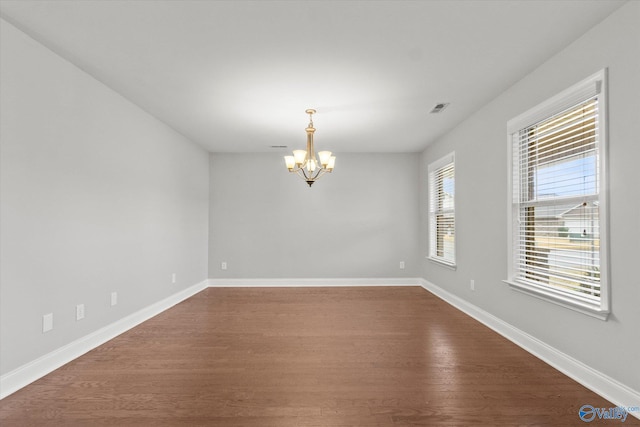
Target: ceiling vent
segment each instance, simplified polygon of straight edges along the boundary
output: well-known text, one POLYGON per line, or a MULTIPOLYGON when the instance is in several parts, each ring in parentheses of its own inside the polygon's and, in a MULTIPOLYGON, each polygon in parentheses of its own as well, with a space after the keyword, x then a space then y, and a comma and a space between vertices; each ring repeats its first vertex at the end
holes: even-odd
POLYGON ((286 145, 271 145, 270 148, 277 149, 283 149, 289 147, 286 145))
POLYGON ((449 103, 437 103, 430 112, 432 114, 440 113, 446 108, 449 106, 449 103))

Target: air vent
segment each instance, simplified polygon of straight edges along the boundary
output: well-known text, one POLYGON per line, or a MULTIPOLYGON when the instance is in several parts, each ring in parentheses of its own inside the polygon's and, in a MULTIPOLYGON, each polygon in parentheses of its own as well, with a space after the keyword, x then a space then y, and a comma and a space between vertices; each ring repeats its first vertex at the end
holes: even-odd
POLYGON ((449 106, 449 103, 437 103, 430 112, 432 114, 440 113, 446 108, 449 106))
POLYGON ((273 145, 271 146, 270 147, 270 148, 277 149, 283 149, 289 147, 286 145, 273 145))

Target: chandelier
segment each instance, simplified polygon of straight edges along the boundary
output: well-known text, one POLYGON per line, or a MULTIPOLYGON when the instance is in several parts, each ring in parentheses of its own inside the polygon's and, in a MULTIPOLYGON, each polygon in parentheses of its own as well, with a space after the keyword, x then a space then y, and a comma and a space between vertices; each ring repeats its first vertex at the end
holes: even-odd
POLYGON ((311 187, 313 183, 321 177, 327 172, 332 172, 335 164, 335 158, 330 151, 320 151, 317 158, 314 150, 313 137, 315 130, 313 126, 312 115, 317 111, 313 109, 307 109, 306 112, 310 117, 310 121, 306 129, 307 135, 307 145, 306 150, 293 150, 293 156, 284 156, 287 169, 291 172, 297 173, 311 187))

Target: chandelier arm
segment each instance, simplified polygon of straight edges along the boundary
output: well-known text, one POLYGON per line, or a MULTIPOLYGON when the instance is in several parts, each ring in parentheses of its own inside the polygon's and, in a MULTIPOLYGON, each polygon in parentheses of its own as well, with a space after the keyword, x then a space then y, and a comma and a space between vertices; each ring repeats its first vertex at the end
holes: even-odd
POLYGON ((309 179, 309 177, 306 173, 306 171, 304 167, 302 167, 298 169, 298 174, 301 178, 305 180, 305 181, 309 179))
POLYGON ((319 179, 326 173, 326 169, 323 168, 319 170, 315 178, 315 179, 319 179))
POLYGON ((301 173, 302 171, 302 175, 300 175, 301 178, 307 182, 311 181, 315 181, 317 179, 318 175, 316 172, 315 176, 313 172, 309 172, 309 174, 307 174, 307 169, 303 167, 299 169, 301 173))

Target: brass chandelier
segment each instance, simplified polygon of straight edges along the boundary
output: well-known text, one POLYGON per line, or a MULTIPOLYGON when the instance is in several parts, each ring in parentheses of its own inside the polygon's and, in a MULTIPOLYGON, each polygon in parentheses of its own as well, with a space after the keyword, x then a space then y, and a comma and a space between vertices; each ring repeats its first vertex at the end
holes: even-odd
POLYGON ((315 130, 313 126, 312 115, 317 111, 313 109, 307 109, 306 112, 310 117, 310 121, 306 129, 307 135, 307 145, 306 150, 293 150, 293 156, 284 156, 287 169, 291 172, 297 173, 311 187, 313 183, 325 174, 333 171, 336 157, 332 155, 332 151, 322 151, 318 152, 317 159, 314 149, 313 137, 315 130))

